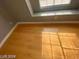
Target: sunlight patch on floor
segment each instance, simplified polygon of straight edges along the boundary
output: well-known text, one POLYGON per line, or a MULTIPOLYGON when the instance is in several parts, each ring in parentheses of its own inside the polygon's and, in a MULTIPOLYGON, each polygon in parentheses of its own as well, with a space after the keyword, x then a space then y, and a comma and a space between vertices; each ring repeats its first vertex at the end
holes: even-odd
MULTIPOLYGON (((62 32, 58 32, 57 28, 55 31, 55 29, 47 28, 48 29, 45 28, 42 33, 42 56, 47 59, 53 59, 51 58, 55 59, 59 59, 57 58, 61 59, 65 59, 63 58, 66 57, 65 51, 66 53, 65 49, 69 49, 67 50, 74 49, 79 49, 79 45, 78 44, 79 42, 78 37, 76 33, 62 32), (64 52, 64 53, 63 54, 63 52, 64 52)), ((74 58, 75 58, 75 57, 74 56, 74 58)))

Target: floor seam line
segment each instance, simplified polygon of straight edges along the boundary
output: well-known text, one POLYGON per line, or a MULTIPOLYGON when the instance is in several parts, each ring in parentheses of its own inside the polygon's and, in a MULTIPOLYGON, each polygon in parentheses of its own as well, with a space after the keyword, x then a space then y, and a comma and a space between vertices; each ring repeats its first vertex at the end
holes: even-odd
POLYGON ((51 38, 50 39, 51 36, 51 34, 49 34, 50 36, 49 38, 50 42, 51 49, 52 59, 53 59, 53 53, 52 49, 51 38))
POLYGON ((61 42, 60 37, 58 33, 57 31, 57 34, 60 45, 60 47, 61 47, 64 59, 66 59, 65 56, 64 49, 61 42))

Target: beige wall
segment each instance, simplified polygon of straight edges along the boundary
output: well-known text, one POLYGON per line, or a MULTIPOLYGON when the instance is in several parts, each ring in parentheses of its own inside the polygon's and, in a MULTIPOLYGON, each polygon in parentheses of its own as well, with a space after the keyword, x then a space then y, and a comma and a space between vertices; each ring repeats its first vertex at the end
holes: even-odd
POLYGON ((12 14, 16 19, 23 19, 29 17, 27 16, 31 16, 26 3, 25 0, 5 0, 4 5, 4 6, 8 12, 12 14))
POLYGON ((0 43, 6 35, 15 24, 16 22, 12 16, 6 11, 3 5, 3 1, 0 0, 0 43))
POLYGON ((5 6, 4 4, 5 7, 9 12, 10 13, 19 21, 25 21, 38 22, 36 21, 41 22, 45 21, 43 22, 50 21, 55 21, 53 20, 58 21, 60 20, 65 21, 69 20, 72 21, 72 20, 75 21, 79 21, 79 16, 78 18, 79 15, 73 15, 67 16, 69 15, 61 16, 56 16, 55 15, 56 19, 54 19, 54 16, 52 16, 48 17, 50 16, 45 17, 47 16, 43 17, 31 17, 29 10, 25 1, 26 0, 5 0, 5 4, 4 2, 5 6))
POLYGON ((61 21, 79 21, 79 15, 62 15, 64 16, 60 15, 62 16, 50 16, 38 17, 31 17, 26 19, 20 20, 17 21, 26 22, 48 22, 61 21))

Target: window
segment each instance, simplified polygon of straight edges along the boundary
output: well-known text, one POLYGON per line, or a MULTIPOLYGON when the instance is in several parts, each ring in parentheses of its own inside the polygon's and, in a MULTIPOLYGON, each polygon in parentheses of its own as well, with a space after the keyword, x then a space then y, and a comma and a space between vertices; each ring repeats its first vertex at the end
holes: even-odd
POLYGON ((40 6, 40 7, 44 7, 56 5, 69 4, 70 4, 71 0, 39 0, 40 6))

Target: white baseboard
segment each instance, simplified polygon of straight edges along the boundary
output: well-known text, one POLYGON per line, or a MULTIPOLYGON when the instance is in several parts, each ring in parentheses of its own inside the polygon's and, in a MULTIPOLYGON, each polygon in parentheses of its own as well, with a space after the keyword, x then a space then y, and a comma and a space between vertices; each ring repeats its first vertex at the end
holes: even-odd
POLYGON ((17 26, 19 24, 16 24, 9 32, 4 38, 0 44, 0 49, 2 47, 10 36, 17 26))
POLYGON ((79 21, 54 21, 52 22, 19 22, 16 24, 54 24, 52 23, 56 24, 54 23, 61 23, 59 24, 63 23, 61 24, 66 23, 73 23, 71 24, 75 23, 79 24, 79 21))

